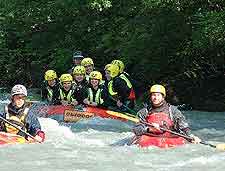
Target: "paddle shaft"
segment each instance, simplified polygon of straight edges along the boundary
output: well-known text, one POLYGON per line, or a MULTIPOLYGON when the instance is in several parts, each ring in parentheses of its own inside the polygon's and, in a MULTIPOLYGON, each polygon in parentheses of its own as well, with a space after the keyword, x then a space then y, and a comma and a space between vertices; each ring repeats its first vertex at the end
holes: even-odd
MULTIPOLYGON (((192 137, 178 133, 165 128, 160 127, 160 130, 168 132, 173 134, 184 138, 190 141, 194 140, 193 139, 192 137)), ((214 148, 217 148, 217 146, 203 141, 201 141, 200 144, 207 145, 214 148)), ((140 120, 140 122, 149 126, 154 127, 151 123, 148 123, 140 120)))
MULTIPOLYGON (((162 127, 160 127, 160 130, 165 131, 170 133, 184 138, 188 140, 192 140, 194 139, 190 137, 179 133, 173 131, 162 127)), ((150 123, 148 123, 140 120, 140 122, 151 127, 155 127, 150 123)))
POLYGON ((0 115, 0 119, 6 123, 12 126, 25 134, 34 140, 40 143, 43 143, 35 138, 35 137, 23 130, 21 128, 14 124, 10 122, 1 116, 0 115))

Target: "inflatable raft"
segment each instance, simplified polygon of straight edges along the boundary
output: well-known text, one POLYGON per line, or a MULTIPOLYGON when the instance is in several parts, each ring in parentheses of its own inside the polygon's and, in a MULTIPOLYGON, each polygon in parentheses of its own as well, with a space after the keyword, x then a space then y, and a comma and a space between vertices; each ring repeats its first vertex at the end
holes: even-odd
POLYGON ((41 106, 37 111, 41 117, 46 117, 54 119, 58 121, 67 122, 76 122, 80 120, 81 119, 87 119, 98 116, 98 117, 105 118, 109 118, 118 120, 123 121, 127 121, 138 122, 139 120, 136 116, 126 113, 122 113, 101 108, 95 107, 85 107, 75 108, 72 106, 55 105, 52 105, 48 106, 41 106))
POLYGON ((165 148, 174 147, 180 146, 186 144, 187 142, 184 138, 177 136, 167 137, 159 136, 143 135, 139 137, 134 137, 132 141, 134 142, 131 144, 136 144, 141 147, 145 147, 154 146, 161 148, 165 148))
POLYGON ((14 144, 18 144, 33 143, 31 142, 26 140, 24 137, 18 135, 2 132, 0 132, 0 145, 5 145, 14 144))

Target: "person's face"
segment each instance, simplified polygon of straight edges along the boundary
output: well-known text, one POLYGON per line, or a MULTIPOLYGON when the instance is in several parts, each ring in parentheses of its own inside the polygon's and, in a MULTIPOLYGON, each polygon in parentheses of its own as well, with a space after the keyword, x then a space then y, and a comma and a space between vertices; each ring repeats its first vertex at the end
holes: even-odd
POLYGON ((48 85, 52 87, 56 84, 56 80, 54 79, 52 80, 48 80, 48 85))
POLYGON ((97 79, 91 79, 91 81, 90 81, 92 86, 95 87, 97 87, 99 84, 99 80, 97 79))
POLYGON ((165 99, 163 95, 160 93, 154 92, 156 93, 151 93, 150 97, 152 104, 152 105, 156 107, 161 106, 165 99))
POLYGON ((77 65, 81 65, 81 62, 82 58, 74 58, 73 60, 73 64, 77 66, 77 65))
POLYGON ((78 82, 82 82, 84 79, 84 75, 80 74, 76 74, 75 76, 74 74, 74 79, 78 82))
POLYGON ((111 79, 111 77, 109 71, 105 70, 105 76, 108 81, 112 80, 111 79))
POLYGON ((25 102, 26 96, 25 96, 21 94, 22 95, 18 94, 20 95, 14 95, 13 98, 13 102, 16 107, 19 108, 23 106, 25 102))
POLYGON ((93 65, 87 65, 86 67, 85 65, 86 73, 89 75, 93 70, 93 65))
POLYGON ((63 86, 64 90, 69 91, 72 85, 72 82, 68 81, 64 82, 63 81, 63 86))

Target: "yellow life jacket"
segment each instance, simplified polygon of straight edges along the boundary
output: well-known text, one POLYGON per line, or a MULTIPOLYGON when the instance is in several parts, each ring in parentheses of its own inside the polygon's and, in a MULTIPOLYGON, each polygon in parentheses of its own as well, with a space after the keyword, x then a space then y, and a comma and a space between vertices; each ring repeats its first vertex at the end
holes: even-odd
POLYGON ((70 103, 74 100, 72 96, 73 95, 73 91, 74 90, 70 89, 68 94, 66 95, 64 91, 60 88, 60 98, 61 100, 65 100, 69 102, 70 103))
POLYGON ((111 96, 114 96, 118 94, 118 93, 113 90, 113 80, 112 80, 108 82, 108 91, 111 96))
POLYGON ((94 93, 92 89, 90 88, 88 88, 88 98, 90 102, 94 102, 98 104, 102 104, 104 101, 101 97, 101 95, 102 89, 100 88, 99 87, 95 95, 95 99, 94 97, 94 93))
POLYGON ((124 75, 123 73, 119 75, 120 78, 124 80, 129 88, 132 88, 133 87, 131 83, 127 77, 126 78, 125 73, 124 75))
MULTIPOLYGON (((114 91, 113 90, 113 78, 110 82, 109 80, 108 87, 108 92, 109 92, 111 96, 117 95, 118 93, 114 91)), ((131 89, 132 88, 132 84, 131 83, 124 74, 120 74, 119 77, 120 78, 124 80, 129 88, 131 89)))
POLYGON ((49 102, 51 102, 53 97, 53 89, 48 86, 47 87, 47 92, 48 90, 47 98, 49 102))
POLYGON ((85 76, 86 81, 89 82, 90 81, 90 77, 87 73, 85 76))
MULTIPOLYGON (((20 116, 16 116, 10 113, 9 112, 7 104, 5 107, 6 119, 10 122, 16 125, 22 129, 26 131, 27 131, 25 125, 25 120, 27 115, 29 111, 29 108, 27 107, 25 107, 21 115, 20 116)), ((5 126, 5 128, 7 133, 18 134, 19 132, 19 130, 12 126, 6 123, 5 126)))

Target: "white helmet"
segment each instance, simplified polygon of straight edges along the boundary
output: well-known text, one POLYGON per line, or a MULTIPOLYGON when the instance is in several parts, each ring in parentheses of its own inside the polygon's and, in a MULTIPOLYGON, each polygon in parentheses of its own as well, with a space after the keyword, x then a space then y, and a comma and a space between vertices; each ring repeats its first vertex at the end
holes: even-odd
POLYGON ((21 94, 25 96, 27 96, 27 90, 25 86, 18 84, 14 86, 11 91, 11 96, 12 96, 16 95, 21 94))

